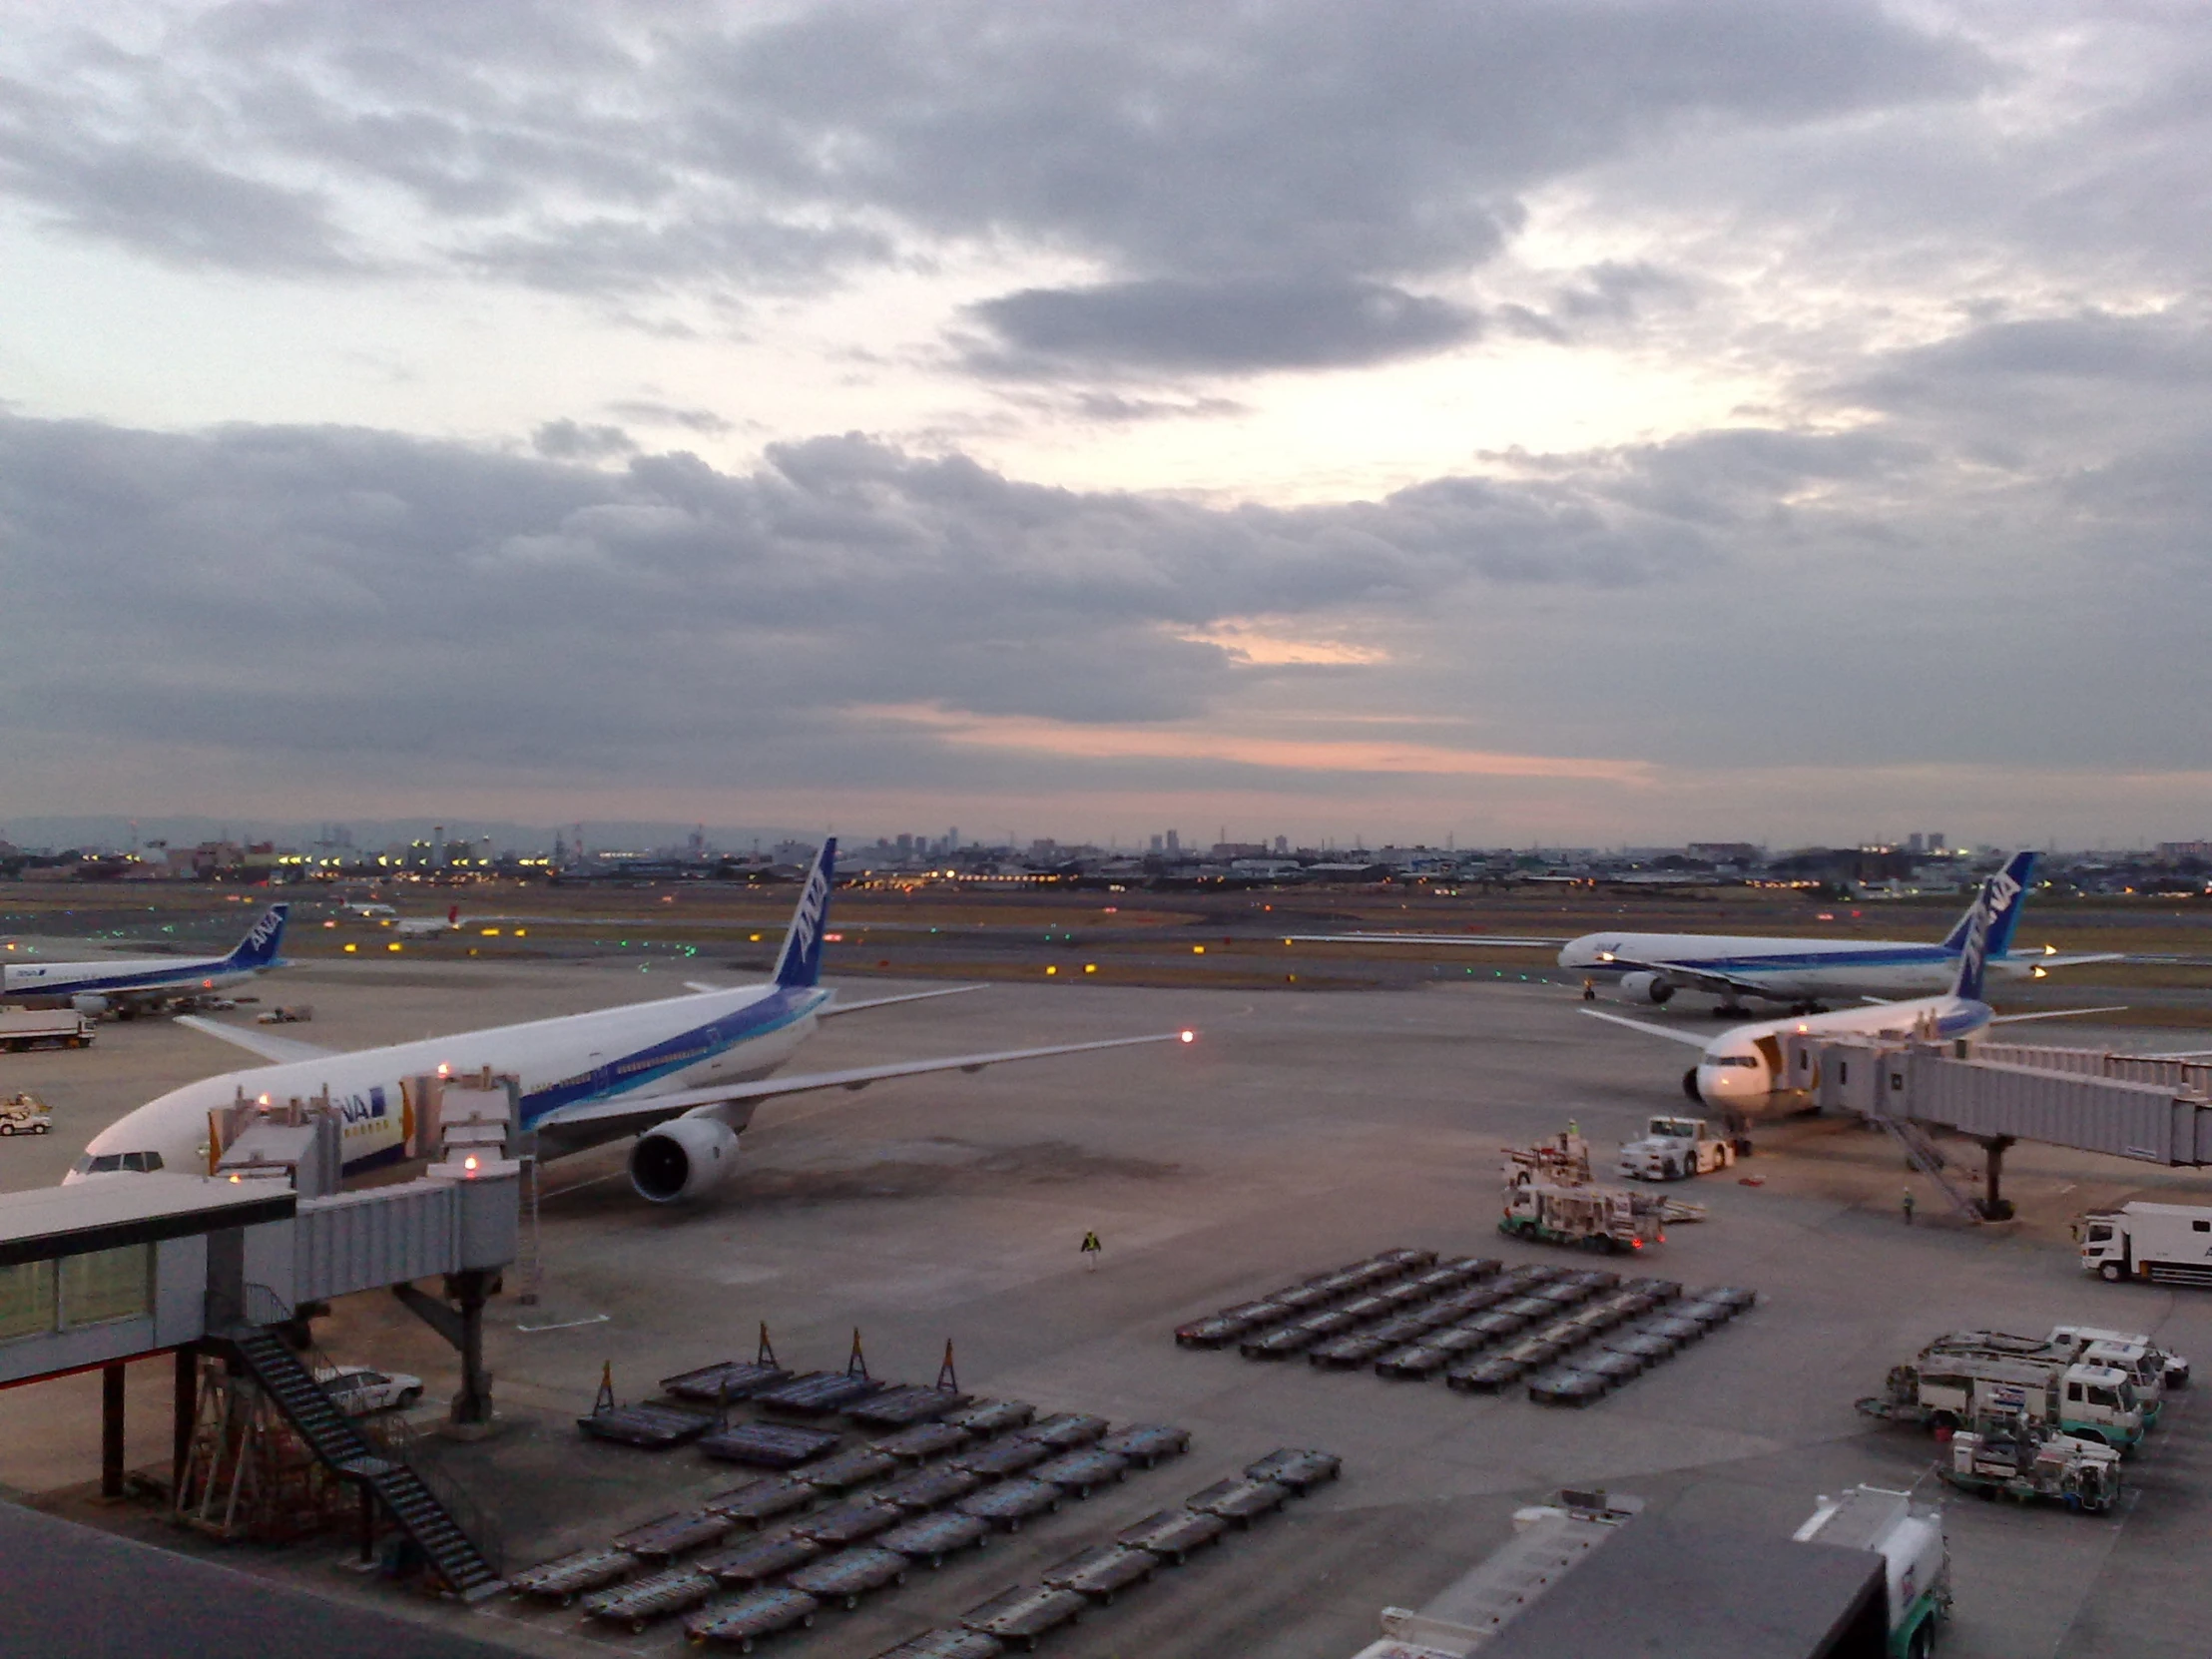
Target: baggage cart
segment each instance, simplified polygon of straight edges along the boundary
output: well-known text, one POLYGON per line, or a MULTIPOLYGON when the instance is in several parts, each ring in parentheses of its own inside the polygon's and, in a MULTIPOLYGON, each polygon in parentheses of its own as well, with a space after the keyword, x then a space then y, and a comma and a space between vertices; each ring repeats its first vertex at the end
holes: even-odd
POLYGON ((924 1512, 942 1507, 975 1490, 984 1483, 982 1476, 970 1470, 949 1465, 916 1470, 878 1488, 874 1495, 908 1513, 924 1512))
POLYGON ((810 1507, 818 1495, 813 1487, 793 1477, 778 1475, 762 1478, 709 1498, 704 1505, 728 1516, 733 1520, 757 1529, 769 1521, 810 1507))
POLYGON ((791 1374, 782 1368, 770 1365, 725 1361, 662 1380, 660 1385, 664 1392, 680 1399, 712 1404, 745 1399, 764 1389, 789 1380, 791 1374))
POLYGON ((876 1481, 900 1468, 899 1460, 885 1452, 864 1446, 851 1448, 807 1465, 798 1473, 801 1479, 823 1491, 833 1493, 841 1493, 876 1481))
POLYGON ((1245 1468, 1243 1472, 1247 1479, 1274 1482, 1303 1495, 1317 1485, 1340 1477, 1343 1459, 1334 1454, 1319 1450, 1285 1447, 1276 1450, 1245 1468))
POLYGON ((965 1429, 949 1423, 923 1422, 869 1442, 870 1448, 905 1463, 918 1464, 964 1447, 972 1437, 965 1429))
POLYGON ((701 1451, 717 1459, 777 1470, 795 1469, 834 1448, 842 1437, 834 1431, 779 1423, 745 1422, 705 1435, 700 1442, 701 1451))
POLYGON ((1189 1431, 1177 1426, 1161 1424, 1133 1423, 1111 1432, 1098 1441, 1098 1449, 1120 1456, 1138 1466, 1149 1470, 1168 1458, 1186 1453, 1191 1437, 1189 1431))
POLYGON ((838 1413, 857 1403, 887 1390, 892 1385, 874 1381, 861 1374, 817 1372, 795 1377, 753 1394, 753 1402, 764 1409, 808 1417, 819 1417, 838 1413))
POLYGON ((743 1586, 764 1584, 810 1562, 826 1552, 825 1544, 787 1530, 755 1538, 701 1558, 693 1564, 725 1585, 743 1586))
POLYGON ((1147 1552, 1174 1565, 1182 1565, 1195 1550, 1218 1542, 1229 1529, 1229 1522, 1217 1514, 1186 1508, 1161 1510, 1115 1533, 1114 1542, 1147 1552))
POLYGON ((968 1448, 948 1459, 949 1466, 963 1469, 988 1479, 993 1479, 1020 1473, 1046 1460, 1054 1454, 1051 1446, 1017 1435, 976 1447, 968 1448))
POLYGON ((905 1555, 873 1545, 862 1545, 824 1557, 788 1575, 786 1584, 828 1603, 839 1604, 847 1611, 857 1608, 863 1596, 875 1590, 905 1583, 909 1565, 905 1555))
POLYGON ((730 1516, 717 1511, 705 1508, 666 1515, 617 1535, 612 1541, 615 1548, 625 1550, 645 1560, 665 1563, 678 1556, 720 1541, 737 1524, 730 1516))
POLYGON ((847 1499, 793 1523, 791 1531, 829 1547, 844 1547, 870 1538, 905 1519, 903 1511, 872 1496, 861 1496, 847 1499))
POLYGON ((889 1387, 846 1408, 846 1415, 856 1423, 872 1427, 901 1428, 936 1419, 968 1403, 972 1396, 950 1387, 935 1385, 911 1384, 889 1387))
POLYGON ((1059 1451, 1072 1450, 1095 1443, 1108 1432, 1110 1425, 1106 1418, 1080 1413, 1062 1412, 1034 1421, 1019 1431, 1022 1437, 1059 1451))
POLYGON ((956 1511, 922 1516, 904 1522, 874 1540, 883 1548, 892 1550, 912 1561, 936 1570, 951 1556, 969 1547, 980 1547, 987 1542, 991 1528, 985 1520, 956 1511))
POLYGON ((1029 1472, 1031 1478, 1047 1481, 1080 1500, 1088 1498, 1094 1490, 1122 1481, 1130 1466, 1128 1459, 1094 1446, 1061 1454, 1033 1467, 1029 1472))
POLYGON ((686 1408, 649 1402, 597 1411, 575 1419, 581 1431, 591 1437, 640 1449, 663 1450, 701 1437, 713 1426, 713 1416, 686 1408))
POLYGON ((1291 1488, 1269 1480, 1246 1477, 1220 1480, 1185 1499, 1187 1507, 1218 1516, 1238 1528, 1248 1528, 1253 1520, 1281 1508, 1293 1494, 1291 1488))
POLYGON ((1112 1544, 1090 1547, 1053 1565, 1040 1574, 1040 1581, 1049 1588, 1073 1590, 1105 1605, 1111 1605, 1120 1590, 1148 1581, 1158 1569, 1159 1559, 1146 1551, 1112 1544))
POLYGON ((982 1399, 952 1410, 940 1419, 960 1427, 979 1439, 988 1438, 1028 1425, 1035 1417, 1035 1406, 1023 1401, 982 1399))
POLYGON ((608 1623, 627 1626, 633 1634, 640 1634, 655 1620, 698 1607, 718 1591, 717 1579, 692 1567, 684 1566, 669 1569, 585 1596, 582 1604, 587 1617, 608 1623))
POLYGON ((741 1653, 751 1653, 762 1638, 791 1629, 812 1627, 821 1604, 815 1597, 800 1590, 779 1587, 760 1589, 692 1616, 685 1629, 692 1642, 736 1648, 741 1653))
POLYGON ((641 1565, 637 1557, 622 1549, 595 1546, 546 1562, 513 1576, 508 1582, 509 1592, 549 1601, 566 1608, 580 1595, 619 1583, 630 1577, 641 1565))
POLYGON ((1063 1500, 1060 1488, 1048 1482, 1016 1477, 974 1493, 955 1502, 954 1509, 997 1526, 1010 1533, 1018 1530, 1024 1521, 1036 1515, 1058 1510, 1063 1500))
POLYGON ((1088 1606, 1088 1599, 1077 1592, 1041 1586, 1012 1588, 962 1615, 962 1625, 1027 1651, 1034 1651, 1041 1637, 1066 1624, 1078 1621, 1088 1606))

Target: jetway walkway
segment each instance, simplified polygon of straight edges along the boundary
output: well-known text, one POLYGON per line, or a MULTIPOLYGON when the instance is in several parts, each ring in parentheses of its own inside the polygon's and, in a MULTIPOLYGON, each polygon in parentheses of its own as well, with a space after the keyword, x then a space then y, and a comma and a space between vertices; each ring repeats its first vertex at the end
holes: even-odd
POLYGON ((1914 1163, 1980 1220, 2007 1219, 2012 1211, 2000 1191, 2002 1155, 2015 1141, 2030 1140, 2171 1167, 2212 1166, 2212 1064, 2154 1059, 2100 1051, 2006 1044, 1949 1044, 1790 1036, 1784 1039, 1787 1083, 1821 1108, 1855 1112, 1898 1136, 1914 1163), (1985 1154, 1982 1197, 1969 1200, 1949 1178, 1940 1152, 1927 1136, 1927 1129, 1945 1129, 1978 1140, 1985 1154))

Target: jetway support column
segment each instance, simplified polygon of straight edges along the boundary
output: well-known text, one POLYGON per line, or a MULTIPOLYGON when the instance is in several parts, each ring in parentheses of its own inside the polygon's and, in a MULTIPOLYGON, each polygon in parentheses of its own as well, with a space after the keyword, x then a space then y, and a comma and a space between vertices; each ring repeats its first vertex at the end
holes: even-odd
POLYGON ((125 1366, 123 1362, 113 1362, 102 1367, 102 1495, 107 1498, 121 1498, 124 1488, 125 1438, 125 1366))
POLYGON ((444 1276, 445 1301, 430 1297, 410 1284, 395 1284, 390 1289, 398 1300, 453 1347, 461 1359, 462 1382, 451 1403, 447 1420, 458 1425, 490 1424, 494 1414, 490 1375, 484 1370, 482 1358, 482 1321, 485 1302, 498 1286, 498 1275, 492 1271, 470 1270, 444 1276))
POLYGON ((2013 1214, 2013 1206, 2001 1196, 2000 1187, 2003 1155, 2015 1142, 2015 1136, 2000 1135, 1980 1139, 1985 1155, 1985 1192, 1980 1207, 1983 1218, 1990 1221, 2009 1220, 2013 1214))
POLYGON ((174 1355, 172 1474, 172 1496, 182 1489, 196 1424, 199 1402, 199 1353, 196 1345, 189 1343, 179 1346, 174 1355))

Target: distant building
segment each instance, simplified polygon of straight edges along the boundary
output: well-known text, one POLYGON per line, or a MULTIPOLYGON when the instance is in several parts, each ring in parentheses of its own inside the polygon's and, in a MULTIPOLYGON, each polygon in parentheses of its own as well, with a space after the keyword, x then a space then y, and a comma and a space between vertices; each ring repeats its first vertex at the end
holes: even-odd
POLYGON ((1171 829, 1165 832, 1165 849, 1168 855, 1173 856, 1179 855, 1182 850, 1178 831, 1171 829))

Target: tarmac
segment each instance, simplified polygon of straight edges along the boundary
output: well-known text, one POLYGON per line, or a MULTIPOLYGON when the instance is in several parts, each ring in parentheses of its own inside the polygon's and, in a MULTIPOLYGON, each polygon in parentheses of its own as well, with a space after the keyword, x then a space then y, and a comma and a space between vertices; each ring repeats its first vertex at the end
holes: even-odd
MULTIPOLYGON (((805 1659, 873 1655, 1284 1443, 1343 1456, 1344 1478, 1047 1642, 1058 1655, 1348 1657, 1374 1638, 1384 1605, 1417 1606, 1506 1538, 1513 1509, 1573 1483, 1637 1494, 1659 1511, 1784 1536, 1828 1493, 1857 1481, 1911 1486, 1935 1460, 1933 1440, 1858 1417, 1852 1403, 1936 1333, 1970 1325, 2037 1333, 2065 1319, 2142 1331, 2212 1367, 2212 1294, 2105 1286, 2080 1274, 2065 1228, 2074 1213, 2129 1198, 2202 1199, 2204 1177, 2023 1145, 2006 1164, 2017 1224, 1966 1228, 1881 1135, 1816 1119, 1759 1130, 1759 1156, 1673 1193, 1709 1207, 1706 1222, 1676 1227, 1644 1272, 1759 1291, 1756 1311, 1583 1410, 1175 1348, 1178 1323, 1391 1246, 1592 1265, 1496 1235, 1499 1151, 1577 1122, 1603 1160, 1653 1112, 1679 1110, 1680 1049, 1581 1019, 1570 989, 1506 981, 1359 993, 1015 984, 834 1022, 794 1063, 799 1070, 1197 1026, 1201 1040, 800 1098, 761 1110, 733 1186, 704 1206, 655 1209, 630 1193, 618 1145, 548 1167, 542 1211, 543 1287, 527 1308, 511 1273, 487 1342, 504 1427, 484 1442, 440 1444, 438 1459, 501 1517, 510 1568, 592 1541, 736 1482, 694 1450, 642 1453, 582 1442, 575 1428, 608 1365, 622 1399, 647 1397, 661 1376, 752 1353, 762 1323, 794 1370, 841 1367, 856 1329, 876 1377, 929 1382, 950 1340, 968 1391, 1191 1429, 1192 1452, 771 1648, 805 1659), (1095 1273, 1078 1250, 1090 1230, 1105 1246, 1095 1273), (1899 1214, 1906 1186, 1917 1187, 1918 1226, 1899 1214)), ((1958 1656, 2202 1655, 2201 1586, 2212 1571, 2212 1407, 2187 1390, 2136 1458, 2122 1512, 2103 1520, 1944 1495, 1957 1601, 1943 1651, 1958 1656)), ((310 962, 263 985, 267 1000, 314 1004, 316 1023, 285 1034, 345 1048, 672 993, 679 975, 658 964, 310 962)), ((44 1185, 112 1117, 175 1084, 251 1058, 163 1021, 105 1025, 93 1050, 7 1057, 0 1086, 33 1088, 56 1106, 55 1136, 0 1144, 0 1188, 44 1185)), ((0 1392, 0 1486, 70 1517, 199 1550, 147 1508, 88 1497, 99 1463, 96 1378, 0 1392)), ((601 1636, 570 1610, 444 1608, 336 1571, 346 1539, 224 1553, 224 1559, 316 1593, 373 1604, 528 1653, 686 1652, 679 1623, 601 1636)), ((388 1298, 344 1302, 317 1333, 331 1357, 421 1374, 435 1398, 454 1382, 450 1351, 388 1298)), ((166 1458, 168 1367, 134 1367, 130 1456, 152 1468, 166 1458)), ((2063 1040, 2094 1047, 2120 1034, 2074 1029, 2063 1040)))

